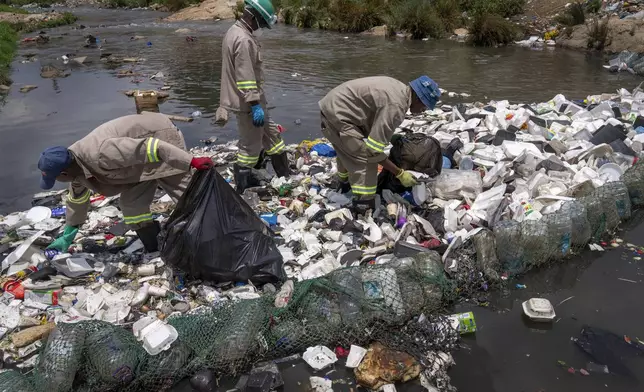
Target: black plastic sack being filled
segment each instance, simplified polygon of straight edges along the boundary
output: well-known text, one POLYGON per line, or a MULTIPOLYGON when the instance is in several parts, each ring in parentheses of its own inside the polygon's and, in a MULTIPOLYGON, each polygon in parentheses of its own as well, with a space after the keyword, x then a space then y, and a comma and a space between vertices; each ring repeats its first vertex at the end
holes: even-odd
POLYGON ((243 281, 250 280, 254 283, 281 282, 286 279, 281 255, 272 239, 268 228, 248 205, 214 169, 198 172, 194 175, 186 191, 171 216, 161 235, 161 255, 164 260, 195 278, 214 282, 243 281))

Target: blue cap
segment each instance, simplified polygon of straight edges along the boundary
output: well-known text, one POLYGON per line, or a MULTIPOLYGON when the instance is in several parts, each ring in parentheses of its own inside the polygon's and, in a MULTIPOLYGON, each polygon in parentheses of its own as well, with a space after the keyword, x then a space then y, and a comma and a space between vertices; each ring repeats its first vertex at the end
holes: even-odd
POLYGON ((72 158, 71 155, 66 147, 57 146, 55 147, 51 147, 44 150, 41 155, 38 164, 38 168, 42 173, 42 177, 40 185, 42 189, 51 189, 54 185, 56 181, 56 177, 60 175, 63 171, 69 167, 72 162, 72 158))
POLYGON ((437 83, 427 76, 423 75, 409 83, 411 87, 424 105, 429 109, 433 109, 438 101, 441 95, 441 93, 437 83))

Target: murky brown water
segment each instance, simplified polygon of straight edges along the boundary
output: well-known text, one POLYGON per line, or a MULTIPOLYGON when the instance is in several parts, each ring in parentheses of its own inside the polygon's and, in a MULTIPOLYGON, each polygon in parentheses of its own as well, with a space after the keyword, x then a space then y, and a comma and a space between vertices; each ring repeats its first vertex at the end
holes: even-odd
MULTIPOLYGON (((203 111, 203 117, 190 124, 180 124, 191 146, 200 139, 214 135, 224 139, 235 139, 236 124, 232 120, 224 129, 211 126, 211 119, 218 105, 219 89, 221 40, 232 21, 180 23, 171 24, 160 22, 161 13, 138 11, 75 9, 88 29, 76 30, 66 27, 51 31, 52 41, 45 45, 21 45, 19 54, 35 53, 39 61, 22 65, 20 55, 14 63, 13 78, 16 84, 0 112, 0 132, 2 151, 0 155, 0 182, 11 185, 0 187, 0 211, 5 212, 28 206, 31 194, 37 190, 39 173, 36 164, 40 150, 51 145, 69 145, 103 122, 135 111, 133 101, 119 92, 138 87, 159 87, 161 83, 143 78, 140 84, 132 83, 132 78, 116 78, 116 71, 98 60, 101 53, 143 57, 147 60, 134 69, 146 76, 162 70, 172 87, 170 100, 161 106, 163 112, 189 116, 195 110, 203 111), (85 66, 67 66, 72 75, 64 79, 52 80, 39 78, 40 65, 51 64, 62 67, 62 54, 89 56, 85 66), (90 32, 102 40, 103 50, 83 48, 84 36, 90 32), (178 28, 190 28, 197 42, 186 42, 185 34, 174 33, 178 28), (36 84, 39 88, 25 95, 18 91, 22 84, 36 84), (129 40, 134 35, 145 36, 145 40, 129 40)), ((468 100, 508 99, 514 101, 544 101, 561 92, 572 98, 582 98, 591 93, 613 91, 620 87, 632 88, 639 80, 631 75, 613 75, 602 69, 603 58, 576 52, 549 49, 538 51, 521 48, 480 49, 449 41, 401 41, 312 30, 306 30, 280 25, 262 37, 267 79, 267 91, 274 119, 287 127, 286 140, 292 142, 318 135, 318 101, 329 90, 343 81, 364 76, 386 74, 406 81, 422 74, 428 74, 447 90, 472 94, 468 100)))

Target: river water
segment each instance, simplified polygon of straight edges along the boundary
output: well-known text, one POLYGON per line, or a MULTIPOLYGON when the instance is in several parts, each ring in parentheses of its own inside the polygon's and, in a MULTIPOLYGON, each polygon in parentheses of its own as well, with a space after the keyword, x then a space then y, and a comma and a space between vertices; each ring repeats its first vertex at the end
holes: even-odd
MULTIPOLYGON (((31 195, 38 190, 39 173, 36 166, 39 154, 46 146, 71 144, 105 121, 135 112, 134 102, 121 92, 133 88, 159 88, 164 82, 147 79, 159 70, 166 75, 165 82, 172 85, 171 98, 160 107, 163 112, 188 116, 198 109, 204 116, 189 124, 179 124, 190 146, 197 144, 200 139, 215 135, 224 140, 234 139, 236 126, 234 120, 221 129, 210 124, 218 104, 221 57, 221 40, 232 21, 177 23, 167 23, 159 21, 165 14, 159 12, 86 9, 73 9, 87 29, 75 30, 68 26, 49 31, 52 40, 45 45, 22 44, 13 67, 14 87, 0 111, 0 133, 2 149, 0 158, 0 206, 0 214, 28 207, 31 195), (143 75, 135 84, 133 78, 117 78, 116 73, 133 65, 110 69, 99 58, 108 53, 131 57, 144 57, 146 61, 132 68, 143 75), (39 68, 47 63, 71 71, 70 77, 54 80, 40 78, 39 68), (63 65, 62 54, 88 56, 84 66, 63 65), (102 40, 102 50, 83 48, 84 38, 89 33, 102 40), (178 28, 190 28, 197 41, 186 42, 186 34, 174 33, 178 28), (19 87, 26 84, 38 85, 37 89, 26 94, 20 93, 19 87), (24 54, 35 54, 38 61, 22 64, 24 54), (133 36, 145 36, 145 39, 131 40, 133 36)), ((633 88, 639 80, 631 75, 613 75, 601 68, 604 58, 571 51, 546 49, 538 51, 521 48, 480 49, 449 41, 404 41, 303 29, 279 25, 261 38, 267 78, 266 89, 273 119, 287 127, 286 140, 292 142, 319 136, 318 101, 333 87, 347 80, 370 75, 389 75, 405 81, 422 74, 430 75, 446 90, 473 95, 462 100, 504 99, 527 102, 548 100, 560 92, 572 98, 582 98, 591 93, 610 92, 620 87, 633 88)))
MULTIPOLYGON (((231 21, 167 24, 157 20, 165 14, 145 11, 75 9, 86 29, 80 30, 64 27, 50 31, 52 42, 44 45, 21 45, 12 76, 15 84, 0 111, 0 214, 29 207, 32 194, 38 191, 39 174, 36 165, 40 151, 51 145, 71 145, 101 123, 122 115, 135 113, 134 102, 121 92, 133 88, 159 88, 163 83, 146 78, 159 70, 166 75, 165 81, 172 86, 170 99, 160 107, 162 112, 187 116, 198 109, 204 115, 191 123, 178 123, 191 146, 212 135, 225 140, 235 139, 235 121, 220 129, 210 124, 218 104, 221 40, 231 21), (101 52, 147 59, 133 69, 144 75, 138 84, 131 78, 116 78, 117 69, 111 69, 99 60, 101 52), (70 71, 70 77, 55 80, 40 78, 40 65, 52 64, 70 71), (63 66, 60 55, 88 56, 85 66, 63 66), (103 50, 83 48, 84 35, 91 33, 102 40, 103 50), (174 33, 179 28, 190 28, 197 41, 187 42, 184 34, 174 33), (35 84, 39 88, 24 95, 18 91, 22 85, 35 84), (37 62, 21 63, 25 54, 36 54, 37 62), (136 35, 146 39, 129 40, 136 35)), ((537 51, 519 48, 480 49, 449 41, 391 41, 378 38, 292 28, 280 25, 262 37, 267 77, 267 91, 274 119, 288 128, 285 137, 288 143, 319 136, 317 100, 339 83, 357 77, 386 74, 404 81, 426 73, 448 90, 473 95, 462 100, 506 99, 521 102, 546 101, 558 93, 577 99, 595 93, 614 91, 621 87, 632 89, 642 78, 610 74, 603 69, 604 57, 563 50, 537 51)), ((526 276, 521 281, 529 288, 498 298, 490 309, 474 308, 478 326, 478 333, 465 339, 465 348, 456 354, 456 368, 451 372, 454 384, 463 392, 515 391, 641 391, 641 381, 601 375, 583 376, 571 375, 556 365, 562 359, 579 369, 587 360, 570 340, 586 323, 643 338, 644 312, 640 311, 643 293, 641 265, 620 249, 593 257, 589 256, 526 276), (573 298, 556 308, 559 320, 548 330, 524 324, 521 318, 521 301, 540 295, 557 304, 569 297, 573 298), (639 283, 628 283, 618 279, 627 278, 639 283)), ((638 378, 644 373, 644 359, 628 361, 638 378)), ((641 245, 643 227, 626 235, 625 240, 641 245)))

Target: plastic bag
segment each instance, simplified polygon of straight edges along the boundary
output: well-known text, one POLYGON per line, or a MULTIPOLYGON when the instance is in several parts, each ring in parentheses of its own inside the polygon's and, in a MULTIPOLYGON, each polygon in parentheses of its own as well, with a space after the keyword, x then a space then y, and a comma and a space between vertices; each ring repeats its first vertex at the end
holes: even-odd
POLYGON ((211 170, 196 173, 164 229, 161 240, 161 256, 169 263, 198 279, 218 282, 251 280, 255 283, 280 282, 286 280, 282 257, 270 234, 270 230, 224 179, 212 168, 211 170))
MULTIPOLYGON (((392 146, 389 158, 391 161, 402 169, 416 171, 434 177, 440 174, 442 169, 442 161, 443 157, 441 153, 440 143, 433 137, 422 134, 412 134, 404 136, 392 138, 392 146)), ((383 170, 378 177, 378 187, 380 190, 385 189, 389 189, 396 193, 403 193, 406 189, 393 174, 383 170)))
POLYGON ((329 144, 325 143, 320 143, 311 147, 310 151, 315 153, 316 151, 319 156, 328 157, 334 157, 337 155, 334 149, 329 144))

